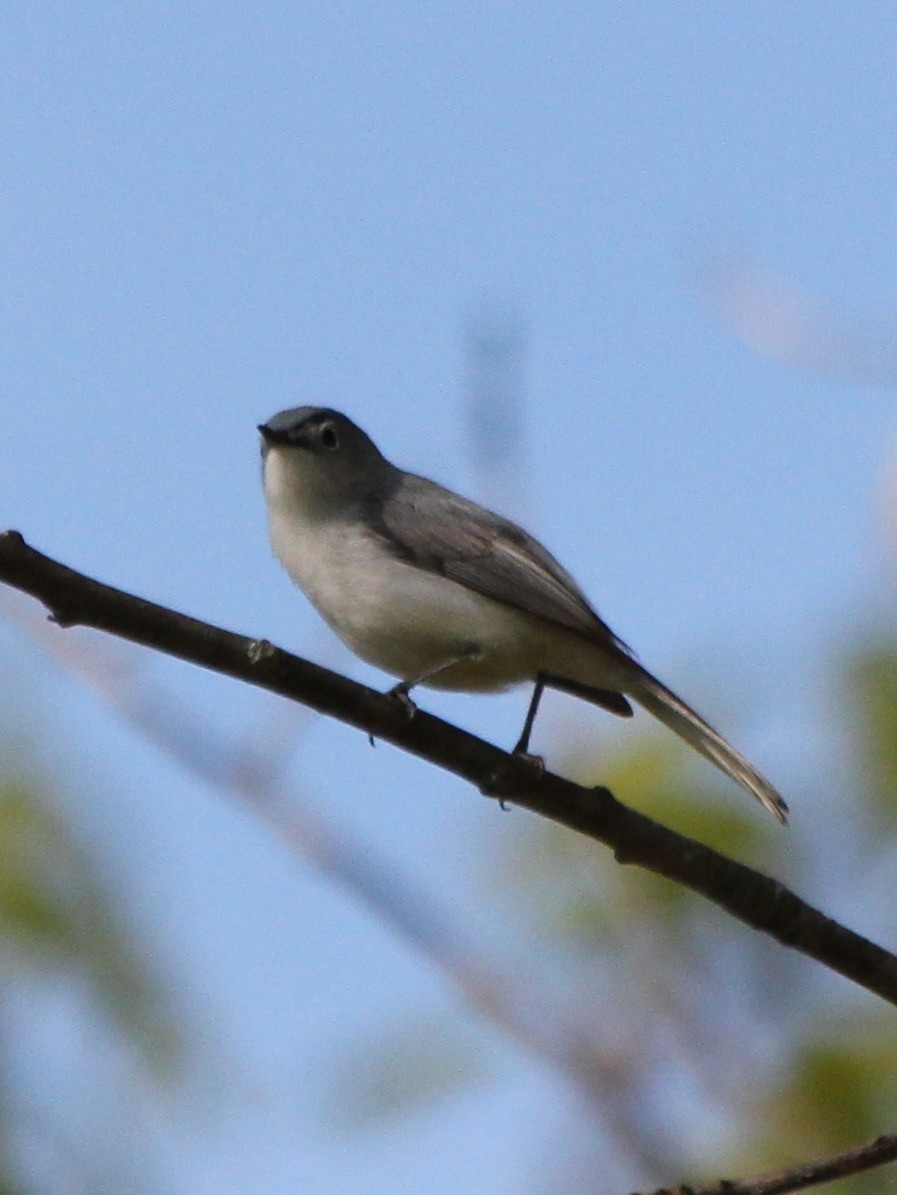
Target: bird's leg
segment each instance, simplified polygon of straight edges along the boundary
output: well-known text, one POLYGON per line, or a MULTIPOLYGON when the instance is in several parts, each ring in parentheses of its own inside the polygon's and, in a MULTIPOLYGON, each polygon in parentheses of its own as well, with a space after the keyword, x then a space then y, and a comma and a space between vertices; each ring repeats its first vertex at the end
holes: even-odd
POLYGON ((534 722, 545 687, 545 673, 539 672, 536 677, 532 696, 525 720, 520 738, 513 750, 513 754, 529 757, 528 748, 534 722))
POLYGON ((444 661, 432 668, 410 679, 401 681, 387 692, 387 696, 392 697, 402 704, 408 714, 409 718, 414 716, 416 707, 409 695, 412 688, 433 678, 459 663, 475 659, 481 655, 480 649, 476 645, 471 645, 459 654, 444 661))

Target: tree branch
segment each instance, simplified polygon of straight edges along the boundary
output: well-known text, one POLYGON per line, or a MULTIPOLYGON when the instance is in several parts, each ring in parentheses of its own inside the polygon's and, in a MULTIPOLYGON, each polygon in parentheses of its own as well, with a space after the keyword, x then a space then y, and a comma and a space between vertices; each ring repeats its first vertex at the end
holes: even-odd
POLYGON ((228 632, 95 581, 33 550, 16 531, 0 533, 0 579, 42 600, 59 626, 85 625, 122 637, 303 703, 413 753, 465 779, 487 795, 520 805, 608 845, 620 862, 636 864, 691 888, 755 929, 825 965, 893 1004, 897 1004, 897 957, 820 913, 779 883, 620 804, 606 788, 587 789, 548 772, 538 776, 530 764, 419 709, 412 718, 396 700, 267 644, 228 632))
POLYGON ((574 992, 547 990, 539 974, 519 954, 506 957, 492 945, 485 949, 476 934, 465 927, 464 919, 409 876, 370 841, 351 833, 311 800, 306 786, 284 785, 278 779, 269 748, 237 743, 147 675, 148 656, 119 640, 99 645, 93 637, 63 637, 33 608, 27 612, 0 593, 0 615, 6 612, 61 664, 103 698, 122 719, 187 772, 248 809, 291 852, 343 888, 435 968, 476 1013, 555 1070, 596 1108, 607 1128, 632 1161, 649 1176, 683 1168, 679 1143, 645 1121, 638 1104, 648 1084, 647 1036, 641 1027, 627 1046, 601 1016, 585 1022, 585 1006, 574 992))
POLYGON ((652 1195, 787 1195, 840 1179, 849 1177, 897 1160, 897 1135, 887 1135, 878 1138, 869 1144, 825 1160, 808 1163, 759 1178, 734 1180, 723 1179, 698 1187, 684 1185, 657 1190, 652 1195))

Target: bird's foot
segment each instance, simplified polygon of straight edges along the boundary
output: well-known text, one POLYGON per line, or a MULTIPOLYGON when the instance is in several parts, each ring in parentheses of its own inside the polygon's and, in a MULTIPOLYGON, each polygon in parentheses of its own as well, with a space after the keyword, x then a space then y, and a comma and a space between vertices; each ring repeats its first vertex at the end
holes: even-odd
MULTIPOLYGON (((483 795, 497 800, 503 811, 508 808, 508 802, 521 787, 521 778, 507 762, 500 762, 489 774, 480 788, 483 795)), ((545 763, 541 756, 515 750, 512 754, 514 759, 519 760, 533 771, 537 780, 545 774, 545 763)))
POLYGON ((417 707, 410 697, 409 693, 411 686, 406 682, 401 682, 386 692, 386 696, 398 703, 402 708, 406 714, 408 721, 412 719, 417 711, 417 707))
POLYGON ((516 791, 517 786, 505 763, 499 763, 485 778, 480 787, 480 791, 484 796, 498 801, 500 808, 505 812, 508 808, 508 798, 516 791))
POLYGON ((518 744, 514 749, 511 755, 532 767, 538 778, 545 774, 546 768, 544 758, 540 755, 531 753, 527 750, 525 745, 518 744))

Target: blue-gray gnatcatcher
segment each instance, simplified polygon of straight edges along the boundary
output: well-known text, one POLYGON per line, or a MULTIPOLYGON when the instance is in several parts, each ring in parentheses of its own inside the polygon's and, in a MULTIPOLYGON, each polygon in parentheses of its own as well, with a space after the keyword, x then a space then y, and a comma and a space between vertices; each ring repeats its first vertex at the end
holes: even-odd
POLYGON ((560 689, 625 717, 633 713, 627 697, 635 700, 754 796, 785 824, 788 807, 773 786, 699 715, 642 667, 592 609, 574 580, 543 547, 519 527, 427 479, 403 471, 388 462, 368 436, 345 416, 331 409, 301 407, 279 413, 261 427, 264 482, 272 547, 278 559, 333 630, 358 656, 402 680, 393 691, 410 706, 409 690, 419 684, 452 690, 495 691, 528 680, 535 686, 517 752, 525 753, 543 687, 560 689))

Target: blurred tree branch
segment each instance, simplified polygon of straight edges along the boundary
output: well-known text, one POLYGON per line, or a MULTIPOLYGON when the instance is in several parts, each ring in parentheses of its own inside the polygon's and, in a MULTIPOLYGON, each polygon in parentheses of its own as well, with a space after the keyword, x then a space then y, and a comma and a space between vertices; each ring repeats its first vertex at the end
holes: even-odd
POLYGON ((843 381, 849 384, 893 387, 897 378, 897 330, 892 319, 866 319, 847 310, 840 310, 801 286, 792 277, 767 267, 759 257, 740 245, 713 248, 692 264, 693 282, 709 307, 736 337, 767 359, 774 360, 818 379, 843 381))
POLYGON ((636 864, 691 888, 757 930, 823 964, 893 1004, 897 1004, 897 957, 819 912, 781 884, 620 804, 606 788, 588 789, 550 773, 537 774, 531 764, 419 709, 412 718, 396 700, 270 645, 213 626, 100 583, 57 562, 30 547, 17 531, 0 533, 0 579, 42 600, 59 626, 85 625, 139 643, 305 704, 418 755, 472 783, 486 795, 517 804, 612 847, 618 862, 636 864))

